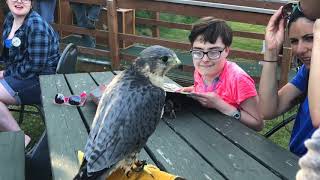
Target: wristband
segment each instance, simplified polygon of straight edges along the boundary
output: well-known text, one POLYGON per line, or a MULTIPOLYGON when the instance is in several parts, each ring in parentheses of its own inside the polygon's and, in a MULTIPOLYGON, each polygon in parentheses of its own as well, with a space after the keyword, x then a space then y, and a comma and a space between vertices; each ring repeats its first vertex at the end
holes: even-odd
POLYGON ((273 61, 265 60, 261 60, 259 61, 265 62, 269 62, 273 63, 274 62, 279 62, 277 61, 273 61))

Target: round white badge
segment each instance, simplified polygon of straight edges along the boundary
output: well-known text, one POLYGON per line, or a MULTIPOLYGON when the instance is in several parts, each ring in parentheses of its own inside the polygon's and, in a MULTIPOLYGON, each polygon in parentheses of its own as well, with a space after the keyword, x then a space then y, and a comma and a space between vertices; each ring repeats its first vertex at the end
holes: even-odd
POLYGON ((19 47, 21 45, 21 41, 18 37, 14 37, 12 40, 12 45, 15 47, 19 47))

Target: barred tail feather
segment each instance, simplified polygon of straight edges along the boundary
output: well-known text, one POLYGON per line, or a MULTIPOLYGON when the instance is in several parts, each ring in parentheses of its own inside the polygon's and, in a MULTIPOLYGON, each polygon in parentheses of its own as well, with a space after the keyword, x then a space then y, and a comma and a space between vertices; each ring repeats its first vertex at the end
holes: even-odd
POLYGON ((74 180, 96 180, 102 177, 102 179, 104 179, 103 177, 107 169, 106 169, 96 172, 93 173, 88 176, 87 167, 87 161, 84 157, 84 159, 79 169, 79 171, 73 179, 74 180))

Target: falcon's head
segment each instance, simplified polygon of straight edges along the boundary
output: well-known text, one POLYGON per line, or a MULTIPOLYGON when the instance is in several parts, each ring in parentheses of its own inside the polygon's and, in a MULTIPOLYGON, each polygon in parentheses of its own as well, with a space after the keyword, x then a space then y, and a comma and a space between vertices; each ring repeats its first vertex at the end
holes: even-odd
POLYGON ((149 76, 152 75, 159 76, 163 77, 171 68, 177 65, 181 64, 181 62, 178 58, 174 51, 171 50, 167 48, 157 45, 153 46, 151 46, 141 51, 140 56, 137 58, 134 66, 140 71, 149 76))

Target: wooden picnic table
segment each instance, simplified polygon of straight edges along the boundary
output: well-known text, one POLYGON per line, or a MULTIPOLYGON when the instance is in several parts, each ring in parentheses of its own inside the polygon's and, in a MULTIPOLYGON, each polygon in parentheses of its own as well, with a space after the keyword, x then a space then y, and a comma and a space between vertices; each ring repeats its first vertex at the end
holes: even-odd
POLYGON ((24 137, 24 133, 21 131, 17 132, 0 132, 0 180, 24 180, 25 178, 25 156, 24 137))
MULTIPOLYGON (((176 119, 170 119, 164 118, 158 126, 155 132, 149 139, 146 146, 140 153, 140 159, 145 159, 148 163, 152 163, 156 165, 161 169, 171 173, 185 177, 190 180, 200 180, 204 179, 208 180, 231 179, 242 180, 257 179, 261 180, 284 179, 295 179, 295 175, 298 169, 298 157, 286 150, 278 146, 261 135, 250 129, 235 119, 226 116, 216 111, 190 105, 181 109, 181 111, 176 112, 176 119)), ((96 105, 89 101, 82 107, 59 105, 53 103, 54 96, 58 93, 66 95, 79 94, 83 91, 89 92, 101 84, 109 83, 114 76, 113 72, 94 72, 88 73, 50 75, 40 76, 41 91, 47 132, 53 179, 63 179, 70 180, 77 173, 79 166, 76 151, 84 149, 88 134, 96 109, 96 105)))

